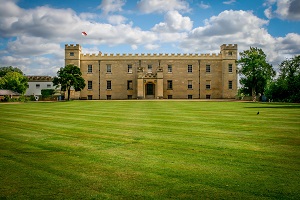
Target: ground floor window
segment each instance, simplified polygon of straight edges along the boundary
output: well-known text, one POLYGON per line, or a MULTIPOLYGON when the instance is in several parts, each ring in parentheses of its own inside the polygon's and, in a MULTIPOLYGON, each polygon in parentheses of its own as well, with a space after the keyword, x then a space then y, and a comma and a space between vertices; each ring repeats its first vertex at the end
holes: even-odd
POLYGON ((232 81, 228 81, 228 88, 230 89, 234 88, 232 86, 232 81))
POLYGON ((132 99, 132 95, 128 95, 128 99, 132 99))
POLYGON ((107 100, 111 100, 111 98, 112 100, 111 95, 107 95, 107 100))
POLYGON ((188 95, 188 99, 192 99, 194 97, 192 95, 188 95))
POLYGON ((211 97, 211 95, 206 95, 206 99, 210 99, 211 97))
POLYGON ((88 97, 88 100, 92 100, 93 98, 93 96, 91 95, 86 96, 88 97))
POLYGON ((172 95, 168 95, 168 99, 172 99, 172 95))

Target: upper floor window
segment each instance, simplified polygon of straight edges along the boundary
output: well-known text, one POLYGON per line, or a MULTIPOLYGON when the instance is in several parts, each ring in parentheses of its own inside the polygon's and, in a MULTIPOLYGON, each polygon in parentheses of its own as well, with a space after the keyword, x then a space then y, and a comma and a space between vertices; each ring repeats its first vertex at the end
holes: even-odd
POLYGON ((152 73, 152 65, 148 65, 148 73, 152 73))
POLYGON ((108 64, 106 65, 107 69, 107 73, 111 73, 112 72, 111 65, 112 64, 108 64))
POLYGON ((128 73, 132 73, 132 65, 128 65, 128 73))
POLYGON ((92 73, 92 65, 88 65, 88 73, 92 73))
POLYGON ((231 73, 233 72, 233 68, 232 64, 229 64, 228 67, 228 72, 231 73))
POLYGON ((51 84, 47 84, 47 88, 51 88, 51 84))
POLYGON ((188 65, 188 73, 192 73, 192 65, 188 65))
POLYGON ((211 68, 210 65, 206 65, 206 73, 210 73, 211 72, 211 68))
POLYGON ((92 81, 88 81, 88 90, 92 90, 92 81))
POLYGON ((173 88, 172 80, 167 80, 167 88, 168 90, 172 90, 173 88))
POLYGON ((36 84, 36 87, 37 89, 40 88, 40 84, 36 84))
POLYGON ((192 80, 188 80, 188 89, 192 89, 192 80))
POLYGON ((168 73, 172 73, 172 65, 168 65, 168 73))
POLYGON ((74 52, 70 52, 70 56, 74 56, 74 52))
POLYGON ((232 51, 229 51, 228 54, 228 56, 232 56, 233 55, 232 51))

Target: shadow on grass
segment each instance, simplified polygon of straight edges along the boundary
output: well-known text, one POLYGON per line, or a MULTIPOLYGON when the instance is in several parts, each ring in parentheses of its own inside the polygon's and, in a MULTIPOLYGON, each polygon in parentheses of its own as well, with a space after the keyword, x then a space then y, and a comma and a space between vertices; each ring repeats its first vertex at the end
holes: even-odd
POLYGON ((250 102, 243 102, 246 104, 251 104, 262 105, 260 106, 243 107, 246 108, 255 109, 260 108, 269 108, 286 109, 300 109, 300 104, 292 103, 266 103, 250 102))

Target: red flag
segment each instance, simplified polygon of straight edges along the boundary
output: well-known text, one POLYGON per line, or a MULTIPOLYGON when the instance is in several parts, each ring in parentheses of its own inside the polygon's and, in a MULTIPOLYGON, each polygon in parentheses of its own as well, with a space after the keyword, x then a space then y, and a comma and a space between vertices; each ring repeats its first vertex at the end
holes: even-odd
POLYGON ((86 32, 82 32, 83 37, 84 36, 87 36, 87 33, 86 32))

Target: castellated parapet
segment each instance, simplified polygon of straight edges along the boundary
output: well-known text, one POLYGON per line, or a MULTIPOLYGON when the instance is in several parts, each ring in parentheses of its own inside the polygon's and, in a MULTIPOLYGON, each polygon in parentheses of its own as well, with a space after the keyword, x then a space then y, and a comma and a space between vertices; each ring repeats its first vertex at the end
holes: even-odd
POLYGON ((222 45, 221 46, 221 50, 237 50, 237 44, 224 44, 222 45))
POLYGON ((220 46, 220 53, 205 54, 191 53, 158 53, 122 54, 118 53, 114 54, 103 53, 89 54, 82 54, 80 44, 65 45, 65 65, 72 64, 79 67, 86 84, 85 88, 76 95, 81 99, 86 99, 91 100, 96 99, 100 100, 119 99, 209 99, 234 98, 237 93, 237 68, 236 64, 237 54, 237 44, 224 44, 220 46))
POLYGON ((191 54, 183 53, 184 54, 176 53, 178 54, 172 53, 170 54, 166 53, 162 53, 156 54, 158 53, 149 54, 151 53, 145 54, 144 53, 138 54, 118 54, 120 53, 114 54, 100 53, 98 54, 81 54, 81 59, 118 59, 116 60, 123 59, 221 59, 221 54, 211 53, 213 54, 195 54, 189 53, 191 54))

